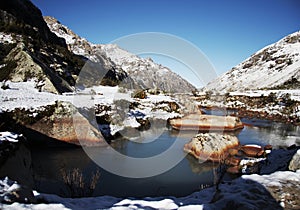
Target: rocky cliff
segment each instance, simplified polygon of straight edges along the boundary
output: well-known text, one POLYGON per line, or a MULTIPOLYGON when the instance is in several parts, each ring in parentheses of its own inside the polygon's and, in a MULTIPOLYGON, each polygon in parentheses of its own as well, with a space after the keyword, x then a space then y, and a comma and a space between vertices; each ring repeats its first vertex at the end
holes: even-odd
MULTIPOLYGON (((36 81, 36 87, 41 91, 47 91, 55 93, 60 93, 74 91, 74 86, 80 72, 88 58, 75 54, 68 49, 65 39, 59 37, 50 31, 42 16, 41 11, 28 0, 13 0, 11 1, 5 1, 0 7, 0 47, 1 51, 0 56, 0 81, 12 80, 16 82, 25 81, 32 79, 36 81)), ((96 81, 98 78, 90 77, 92 84, 112 85, 116 85, 123 79, 127 77, 125 72, 117 69, 113 63, 100 55, 92 61, 103 68, 99 70, 106 72, 103 81, 96 81)), ((93 75, 92 71, 89 75, 93 75)))

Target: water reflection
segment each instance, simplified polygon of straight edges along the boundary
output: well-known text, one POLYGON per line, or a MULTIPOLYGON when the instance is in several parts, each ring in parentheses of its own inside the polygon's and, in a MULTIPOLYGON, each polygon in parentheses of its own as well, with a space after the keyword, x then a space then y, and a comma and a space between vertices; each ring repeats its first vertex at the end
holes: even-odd
POLYGON ((241 133, 237 135, 239 139, 242 144, 253 143, 261 145, 271 144, 274 148, 287 147, 293 145, 293 144, 300 145, 300 127, 289 124, 273 122, 265 120, 251 119, 253 120, 245 119, 241 119, 248 124, 241 133))
POLYGON ((199 163, 199 161, 192 156, 191 155, 187 155, 186 158, 188 160, 189 164, 190 167, 192 172, 196 174, 200 174, 206 172, 210 172, 215 169, 217 169, 219 165, 218 163, 208 162, 208 161, 203 163, 199 163))
MULTIPOLYGON (((66 190, 61 175, 60 171, 63 167, 67 171, 75 168, 79 168, 87 179, 98 169, 100 170, 100 180, 93 195, 109 195, 121 197, 133 196, 138 197, 167 195, 184 196, 200 189, 202 185, 211 185, 214 181, 214 171, 219 165, 215 163, 207 162, 200 164, 194 157, 187 155, 180 163, 170 170, 160 175, 142 179, 126 178, 115 175, 102 169, 89 158, 81 148, 75 149, 58 148, 38 149, 32 149, 33 167, 36 189, 41 192, 53 193, 66 196, 66 190)), ((140 131, 141 138, 133 141, 123 138, 113 141, 111 145, 115 150, 125 155, 136 157, 150 157, 158 154, 168 149, 176 141, 180 142, 175 149, 175 154, 183 155, 183 145, 193 137, 194 133, 169 130, 165 127, 154 128, 156 129, 156 141, 148 141, 148 138, 152 138, 151 131, 140 131)), ((270 144, 277 147, 289 146, 293 144, 300 145, 300 127, 286 124, 254 119, 241 119, 248 124, 245 128, 232 134, 237 135, 242 145, 252 143, 261 145, 270 144)), ((97 156, 106 155, 107 148, 91 148, 91 153, 97 156)), ((111 159, 112 163, 119 160, 111 159)), ((228 179, 234 178, 230 176, 228 179)))

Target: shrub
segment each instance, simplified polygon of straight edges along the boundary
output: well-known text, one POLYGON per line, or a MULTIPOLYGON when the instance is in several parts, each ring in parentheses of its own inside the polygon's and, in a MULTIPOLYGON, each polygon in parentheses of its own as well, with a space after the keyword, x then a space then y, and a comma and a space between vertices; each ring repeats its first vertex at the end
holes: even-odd
POLYGON ((145 91, 143 90, 139 90, 133 93, 133 98, 145 99, 147 96, 145 91))
POLYGON ((62 170, 61 168, 61 174, 64 182, 68 189, 69 189, 70 195, 73 198, 84 197, 88 197, 92 196, 100 177, 100 173, 99 170, 92 174, 92 177, 89 183, 89 185, 84 178, 82 171, 78 168, 74 168, 73 170, 66 171, 64 167, 62 170))
POLYGON ((277 93, 271 92, 266 98, 266 102, 269 103, 277 102, 276 101, 277 97, 276 94, 277 93))

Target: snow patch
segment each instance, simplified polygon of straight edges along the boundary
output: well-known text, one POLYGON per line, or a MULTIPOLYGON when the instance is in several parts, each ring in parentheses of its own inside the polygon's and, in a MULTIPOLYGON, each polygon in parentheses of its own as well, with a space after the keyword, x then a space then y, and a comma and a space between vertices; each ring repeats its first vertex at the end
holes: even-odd
POLYGON ((14 143, 19 141, 18 138, 23 136, 21 135, 23 134, 19 135, 11 132, 6 131, 4 132, 0 132, 0 144, 1 142, 1 141, 5 141, 14 142, 14 143))

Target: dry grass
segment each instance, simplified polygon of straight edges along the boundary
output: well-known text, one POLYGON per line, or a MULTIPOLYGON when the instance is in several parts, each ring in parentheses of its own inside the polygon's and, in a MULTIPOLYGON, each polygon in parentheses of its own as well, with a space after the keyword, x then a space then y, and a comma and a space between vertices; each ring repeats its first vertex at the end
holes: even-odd
POLYGON ((76 197, 88 197, 92 196, 100 177, 100 173, 99 170, 93 173, 89 182, 84 178, 83 173, 79 168, 75 168, 72 170, 67 171, 64 167, 60 171, 64 182, 68 189, 71 197, 75 198, 76 197))

